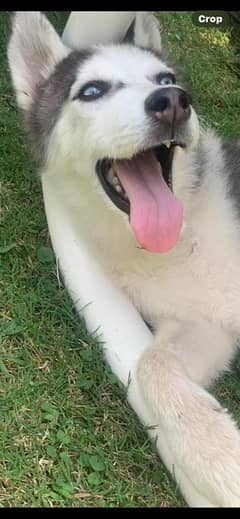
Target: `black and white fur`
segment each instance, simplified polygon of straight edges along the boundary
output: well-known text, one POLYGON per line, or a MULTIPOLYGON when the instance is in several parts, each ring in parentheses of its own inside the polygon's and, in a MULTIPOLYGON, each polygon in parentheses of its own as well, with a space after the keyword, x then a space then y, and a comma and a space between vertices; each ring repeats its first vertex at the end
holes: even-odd
POLYGON ((22 111, 34 152, 40 166, 46 212, 53 245, 69 292, 81 314, 85 317, 90 331, 101 327, 107 361, 119 378, 128 387, 128 400, 144 424, 157 426, 148 433, 157 440, 158 451, 167 468, 174 476, 189 506, 240 507, 240 434, 232 418, 206 389, 222 370, 228 369, 235 352, 240 330, 240 277, 239 272, 240 250, 240 148, 239 143, 224 143, 214 132, 200 130, 193 107, 188 123, 188 145, 184 150, 176 149, 173 165, 173 187, 184 207, 184 226, 179 242, 169 253, 156 254, 140 249, 131 231, 127 216, 112 204, 99 183, 95 169, 96 161, 106 157, 127 158, 137 152, 149 137, 151 124, 144 111, 144 100, 157 87, 150 78, 161 71, 171 70, 160 57, 161 42, 157 24, 147 12, 138 14, 134 23, 135 45, 110 43, 96 45, 81 51, 72 51, 64 45, 46 18, 38 12, 20 12, 15 15, 8 53, 10 68, 19 106, 22 111), (85 82, 103 78, 111 83, 113 91, 98 103, 83 103, 75 97, 85 82), (154 325, 155 333, 150 332, 141 316, 154 325))

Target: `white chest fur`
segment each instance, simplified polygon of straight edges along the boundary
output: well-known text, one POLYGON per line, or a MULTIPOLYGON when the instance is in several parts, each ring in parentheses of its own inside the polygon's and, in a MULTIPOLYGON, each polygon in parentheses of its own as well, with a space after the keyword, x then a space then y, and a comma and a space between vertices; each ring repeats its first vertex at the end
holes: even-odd
POLYGON ((150 254, 142 250, 136 249, 135 255, 131 257, 130 261, 121 263, 115 260, 110 265, 109 258, 105 258, 115 282, 125 290, 145 317, 157 322, 165 315, 175 317, 182 320, 191 320, 208 319, 225 327, 240 330, 240 279, 238 265, 240 258, 239 250, 234 245, 231 235, 221 237, 215 229, 215 236, 210 237, 212 233, 202 235, 195 229, 186 229, 179 244, 172 252, 163 255, 150 254))

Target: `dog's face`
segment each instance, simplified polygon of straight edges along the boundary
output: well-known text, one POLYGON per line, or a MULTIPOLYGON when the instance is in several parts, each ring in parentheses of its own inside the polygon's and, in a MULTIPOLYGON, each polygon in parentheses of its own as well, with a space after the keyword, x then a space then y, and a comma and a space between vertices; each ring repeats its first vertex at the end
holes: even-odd
POLYGON ((162 61, 160 53, 160 37, 156 24, 135 19, 135 44, 96 45, 84 51, 72 52, 65 47, 45 17, 39 13, 20 13, 16 15, 8 52, 11 71, 19 105, 23 109, 37 157, 43 162, 55 161, 72 168, 77 175, 89 175, 89 182, 98 187, 107 204, 114 204, 117 211, 130 214, 130 219, 135 236, 142 246, 151 251, 166 251, 176 243, 182 224, 182 207, 172 192, 171 166, 176 145, 186 150, 197 142, 199 133, 197 117, 191 105, 190 96, 179 85, 173 70, 162 61))

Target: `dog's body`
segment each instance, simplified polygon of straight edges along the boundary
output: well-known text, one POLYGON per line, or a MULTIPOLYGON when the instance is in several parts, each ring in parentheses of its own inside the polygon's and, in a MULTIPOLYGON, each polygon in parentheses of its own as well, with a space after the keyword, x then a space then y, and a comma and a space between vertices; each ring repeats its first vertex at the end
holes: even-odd
POLYGON ((182 89, 171 80, 173 72, 161 59, 159 29, 152 18, 144 15, 137 17, 132 30, 136 44, 95 46, 85 51, 71 53, 61 42, 45 19, 37 13, 17 15, 9 48, 9 61, 20 107, 24 110, 26 124, 35 147, 35 154, 41 165, 46 211, 53 243, 67 285, 78 307, 93 302, 84 311, 89 327, 101 325, 106 345, 107 359, 119 378, 127 385, 130 371, 129 401, 144 423, 157 426, 150 434, 158 437, 157 446, 164 463, 174 475, 189 504, 193 506, 240 506, 240 435, 232 419, 205 389, 221 371, 228 368, 235 352, 240 330, 240 284, 239 269, 240 247, 240 178, 240 143, 225 143, 211 131, 200 131, 196 115, 182 89), (173 195, 159 188, 153 175, 157 167, 151 150, 170 137, 163 134, 171 116, 165 115, 174 105, 175 142, 183 142, 185 146, 175 145, 172 168, 173 195), (148 168, 152 183, 146 192, 144 165, 148 168), (117 172, 121 182, 115 194, 111 187, 117 172), (152 325, 154 337, 146 327, 139 314, 152 325), (130 217, 121 209, 131 202, 130 217), (108 163, 110 159, 115 175, 110 172, 108 163), (151 214, 151 204, 158 206, 151 214), (134 190, 132 184, 137 170, 134 190), (182 219, 181 206, 184 210, 183 226, 182 219))

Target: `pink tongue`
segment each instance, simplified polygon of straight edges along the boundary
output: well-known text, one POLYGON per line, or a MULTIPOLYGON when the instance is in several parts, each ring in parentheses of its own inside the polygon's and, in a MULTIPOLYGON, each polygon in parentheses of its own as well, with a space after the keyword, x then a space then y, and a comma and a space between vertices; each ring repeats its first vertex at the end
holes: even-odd
POLYGON ((130 222, 136 238, 139 244, 149 251, 154 252, 165 252, 174 247, 179 238, 183 220, 183 208, 181 204, 173 194, 163 179, 161 167, 155 156, 154 152, 150 150, 129 161, 127 160, 118 160, 114 162, 114 167, 130 201, 130 222))

